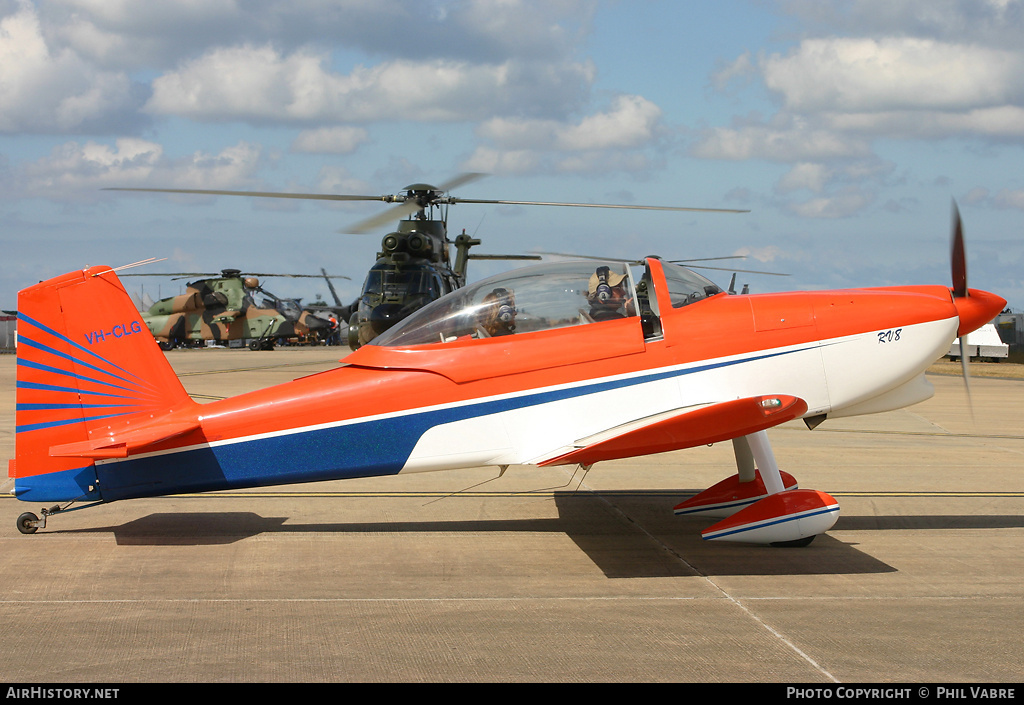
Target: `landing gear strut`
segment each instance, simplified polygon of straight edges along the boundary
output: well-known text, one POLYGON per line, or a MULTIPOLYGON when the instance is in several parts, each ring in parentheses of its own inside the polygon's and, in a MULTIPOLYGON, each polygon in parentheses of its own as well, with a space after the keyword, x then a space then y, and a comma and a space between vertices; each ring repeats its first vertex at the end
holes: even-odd
POLYGON ((675 507, 676 515, 699 513, 725 518, 700 532, 705 540, 719 540, 770 545, 776 547, 799 547, 809 545, 816 535, 825 532, 833 526, 839 515, 839 504, 828 494, 810 489, 799 489, 794 478, 779 469, 764 430, 733 440, 738 473, 675 507))
POLYGON ((80 500, 78 500, 72 500, 63 506, 59 505, 54 505, 50 507, 45 507, 41 509, 42 518, 40 519, 35 513, 29 512, 22 513, 16 520, 16 525, 19 531, 23 534, 34 534, 40 529, 46 528, 47 517, 57 514, 91 507, 104 502, 97 501, 71 508, 71 505, 80 500))

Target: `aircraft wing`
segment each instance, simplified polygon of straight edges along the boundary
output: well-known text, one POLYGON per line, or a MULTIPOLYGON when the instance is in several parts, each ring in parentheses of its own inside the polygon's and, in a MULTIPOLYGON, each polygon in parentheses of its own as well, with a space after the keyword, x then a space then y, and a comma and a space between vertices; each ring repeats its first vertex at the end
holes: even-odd
POLYGON ((537 464, 541 466, 575 464, 589 465, 601 461, 676 450, 723 441, 757 432, 799 417, 807 411, 807 402, 797 397, 786 395, 766 395, 679 408, 608 429, 579 440, 558 454, 537 464))

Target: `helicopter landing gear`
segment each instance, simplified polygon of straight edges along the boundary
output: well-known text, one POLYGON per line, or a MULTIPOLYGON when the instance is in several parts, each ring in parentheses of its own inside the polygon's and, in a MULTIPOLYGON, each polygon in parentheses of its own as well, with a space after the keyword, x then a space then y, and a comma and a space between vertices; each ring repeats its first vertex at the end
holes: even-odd
POLYGON ((349 323, 347 339, 348 345, 354 352, 360 345, 358 333, 359 329, 359 321, 357 312, 353 312, 350 318, 349 323))

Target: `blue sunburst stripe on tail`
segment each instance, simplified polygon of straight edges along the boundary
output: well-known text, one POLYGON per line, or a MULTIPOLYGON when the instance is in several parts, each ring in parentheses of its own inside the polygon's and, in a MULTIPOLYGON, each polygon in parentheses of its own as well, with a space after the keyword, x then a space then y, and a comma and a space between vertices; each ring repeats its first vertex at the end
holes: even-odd
POLYGON ((21 381, 16 383, 16 388, 38 391, 48 391, 62 393, 80 394, 84 396, 99 396, 120 399, 136 399, 134 397, 98 391, 89 391, 71 387, 64 387, 53 385, 21 381))
POLYGON ((95 421, 127 415, 132 412, 122 412, 124 413, 102 415, 89 417, 84 417, 31 424, 25 424, 16 426, 16 433, 30 432, 32 431, 50 429, 63 426, 91 421, 95 421))
POLYGON ((24 345, 67 361, 119 380, 127 384, 137 385, 135 381, 126 378, 103 369, 74 356, 60 351, 25 336, 21 336, 18 341, 19 345, 24 345))
POLYGON ((82 381, 123 390, 121 391, 132 392, 137 391, 108 382, 97 380, 65 370, 40 363, 19 359, 17 365, 41 371, 68 377, 82 381))
POLYGON ((16 405, 16 411, 47 410, 88 409, 95 409, 118 408, 122 409, 131 408, 137 408, 137 405, 127 404, 90 404, 68 403, 20 403, 16 405))
POLYGON ((111 367, 120 371, 140 381, 145 381, 137 375, 109 361, 91 350, 72 340, 58 331, 20 312, 18 316, 19 321, 23 321, 65 342, 74 348, 81 351, 111 367))

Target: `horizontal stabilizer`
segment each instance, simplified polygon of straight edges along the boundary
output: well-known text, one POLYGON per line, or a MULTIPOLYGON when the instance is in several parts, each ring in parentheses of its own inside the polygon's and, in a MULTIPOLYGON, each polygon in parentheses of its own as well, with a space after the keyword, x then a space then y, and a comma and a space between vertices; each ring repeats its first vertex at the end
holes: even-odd
POLYGON ((752 397, 683 408, 649 417, 587 437, 576 442, 573 449, 538 464, 542 466, 573 464, 589 465, 601 461, 678 450, 723 441, 757 432, 799 417, 807 411, 807 404, 801 398, 785 395, 752 397))
POLYGON ((98 459, 109 458, 125 458, 131 453, 142 452, 155 446, 164 441, 184 435, 201 427, 201 423, 197 420, 174 422, 160 421, 133 430, 121 432, 107 437, 53 446, 49 449, 52 457, 78 457, 98 459))

